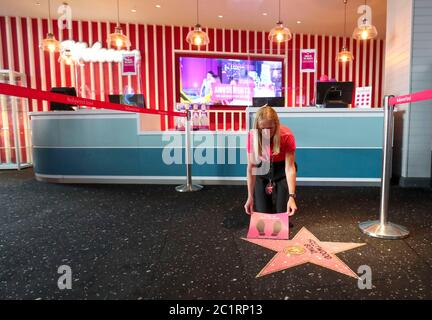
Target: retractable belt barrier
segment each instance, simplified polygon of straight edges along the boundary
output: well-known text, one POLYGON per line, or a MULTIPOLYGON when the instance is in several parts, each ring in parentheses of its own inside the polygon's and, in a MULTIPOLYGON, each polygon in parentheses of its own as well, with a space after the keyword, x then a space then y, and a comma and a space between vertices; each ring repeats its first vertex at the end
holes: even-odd
POLYGON ((432 99, 432 89, 419 92, 395 97, 396 96, 385 96, 384 101, 384 138, 383 145, 382 168, 380 211, 379 220, 363 222, 359 224, 360 229, 366 234, 372 237, 387 239, 401 239, 408 236, 409 232, 405 227, 389 222, 388 217, 388 209, 390 185, 390 179, 392 172, 393 138, 394 130, 394 107, 399 104, 413 103, 432 99))
POLYGON ((421 91, 416 93, 398 96, 396 97, 390 97, 389 102, 390 105, 394 106, 398 104, 412 103, 427 100, 431 100, 432 98, 432 90, 424 90, 426 91, 421 91))
POLYGON ((0 83, 0 94, 1 94, 38 100, 42 100, 73 105, 84 106, 92 108, 114 110, 128 112, 161 115, 171 116, 186 117, 186 114, 177 112, 154 110, 146 109, 138 107, 130 106, 95 100, 84 98, 70 96, 34 89, 18 86, 8 84, 0 83))
MULTIPOLYGON (((399 104, 411 103, 428 100, 432 100, 432 90, 427 90, 416 93, 398 96, 385 96, 384 101, 384 134, 382 164, 380 215, 379 220, 363 222, 359 224, 360 229, 369 236, 386 239, 400 239, 408 236, 409 232, 405 227, 392 223, 388 221, 388 207, 390 183, 390 179, 392 170, 393 136, 394 107, 399 104)), ((202 186, 192 185, 192 179, 191 138, 190 121, 191 117, 189 109, 186 114, 177 112, 144 109, 142 108, 111 103, 83 98, 73 97, 55 93, 1 83, 0 84, 0 94, 39 100, 49 101, 74 105, 84 105, 91 108, 106 109, 129 112, 182 117, 187 117, 185 134, 186 150, 187 183, 175 189, 180 192, 187 192, 200 190, 202 186)))
POLYGON ((192 184, 192 180, 191 133, 190 123, 191 119, 191 115, 189 110, 185 113, 167 111, 153 110, 101 101, 64 95, 35 89, 18 86, 2 83, 0 83, 0 94, 17 97, 61 103, 80 106, 85 106, 90 108, 105 109, 128 112, 178 117, 187 117, 185 135, 185 141, 186 167, 187 179, 186 184, 176 188, 177 191, 182 192, 187 192, 202 190, 202 186, 192 184))

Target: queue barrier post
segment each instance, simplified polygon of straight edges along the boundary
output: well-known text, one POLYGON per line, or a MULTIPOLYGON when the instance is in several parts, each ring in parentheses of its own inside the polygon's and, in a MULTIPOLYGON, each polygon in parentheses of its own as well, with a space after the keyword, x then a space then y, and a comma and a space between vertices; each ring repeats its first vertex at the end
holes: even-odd
POLYGON ((380 210, 380 215, 379 220, 362 222, 359 226, 362 232, 372 237, 384 239, 401 239, 406 237, 409 235, 409 231, 405 227, 389 222, 388 217, 388 209, 390 185, 390 179, 392 171, 393 138, 394 124, 394 107, 390 102, 391 96, 386 96, 384 100, 384 138, 383 145, 382 168, 381 193, 380 210))
POLYGON ((184 193, 185 192, 191 192, 200 191, 203 187, 203 186, 192 183, 192 160, 191 129, 191 111, 187 109, 187 114, 185 128, 186 126, 185 133, 185 148, 186 170, 186 177, 187 179, 186 184, 181 185, 176 187, 176 191, 184 193))

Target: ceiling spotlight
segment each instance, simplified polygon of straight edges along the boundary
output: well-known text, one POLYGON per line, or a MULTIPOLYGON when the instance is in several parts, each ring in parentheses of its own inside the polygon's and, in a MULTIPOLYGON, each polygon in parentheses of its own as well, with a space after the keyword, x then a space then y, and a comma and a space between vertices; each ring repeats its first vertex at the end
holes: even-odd
POLYGON ((223 16, 222 15, 218 15, 218 18, 223 18, 223 16))
POLYGON ((299 20, 298 19, 297 24, 301 24, 301 21, 299 20))
POLYGON ((157 4, 159 5, 155 5, 156 8, 161 8, 161 5, 157 4))

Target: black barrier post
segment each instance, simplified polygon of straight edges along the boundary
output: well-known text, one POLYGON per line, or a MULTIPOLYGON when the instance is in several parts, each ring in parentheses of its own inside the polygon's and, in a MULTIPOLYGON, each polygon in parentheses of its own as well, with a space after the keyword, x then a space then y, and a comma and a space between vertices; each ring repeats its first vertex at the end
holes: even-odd
POLYGON ((187 110, 185 137, 185 148, 186 168, 187 180, 186 184, 175 187, 177 192, 193 192, 201 190, 204 187, 200 185, 194 185, 192 182, 192 160, 191 128, 191 124, 190 126, 191 118, 191 114, 190 110, 187 110))
POLYGON ((380 220, 362 222, 359 225, 360 229, 366 234, 372 237, 387 239, 401 239, 406 237, 409 235, 409 231, 405 227, 392 223, 388 221, 388 208, 390 185, 390 179, 392 172, 393 137, 394 119, 393 111, 394 111, 393 105, 389 103, 390 96, 385 96, 384 103, 384 134, 382 164, 381 196, 380 211, 380 220))

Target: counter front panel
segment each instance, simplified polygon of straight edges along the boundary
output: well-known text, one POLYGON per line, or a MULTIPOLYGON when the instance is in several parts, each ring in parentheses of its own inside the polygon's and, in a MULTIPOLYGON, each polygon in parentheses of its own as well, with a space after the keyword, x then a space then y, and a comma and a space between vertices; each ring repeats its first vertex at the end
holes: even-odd
MULTIPOLYGON (((184 132, 155 132, 139 133, 138 116, 132 113, 92 110, 70 113, 66 112, 32 113, 33 151, 36 177, 40 180, 59 182, 88 183, 180 183, 185 181, 184 132)), ((330 185, 346 184, 351 185, 377 185, 380 181, 381 167, 383 115, 381 111, 361 110, 305 111, 288 108, 277 108, 281 123, 291 128, 295 135, 297 144, 296 160, 299 166, 298 177, 299 184, 330 185)), ((193 171, 194 181, 204 184, 222 184, 245 183, 246 167, 246 154, 245 149, 247 132, 243 131, 221 132, 199 131, 193 133, 194 157, 193 171)), ((250 128, 254 118, 254 108, 247 111, 248 124, 250 128)))

